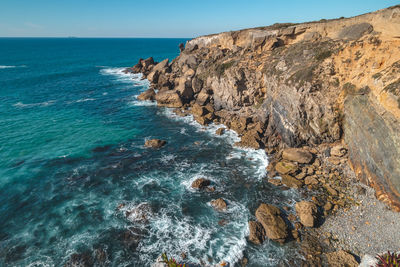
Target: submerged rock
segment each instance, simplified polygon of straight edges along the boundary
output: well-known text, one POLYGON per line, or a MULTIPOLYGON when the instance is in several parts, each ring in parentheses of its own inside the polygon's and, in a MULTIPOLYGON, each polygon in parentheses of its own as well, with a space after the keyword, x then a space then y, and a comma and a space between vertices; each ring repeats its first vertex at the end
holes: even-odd
POLYGON ((155 139, 149 139, 151 140, 146 140, 144 146, 150 148, 160 148, 164 146, 167 142, 165 140, 155 139))
POLYGON ((256 216, 257 220, 261 223, 264 228, 266 232, 267 237, 272 240, 282 243, 284 242, 288 236, 288 227, 285 222, 281 216, 280 209, 275 206, 268 204, 262 203, 256 211, 256 216))

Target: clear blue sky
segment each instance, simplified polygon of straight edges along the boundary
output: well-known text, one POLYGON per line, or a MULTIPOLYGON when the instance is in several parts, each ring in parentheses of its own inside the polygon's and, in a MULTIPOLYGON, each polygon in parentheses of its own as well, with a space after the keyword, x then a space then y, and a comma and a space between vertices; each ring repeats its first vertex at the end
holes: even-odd
POLYGON ((352 16, 399 4, 399 1, 387 0, 312 0, 308 1, 280 0, 149 0, 139 1, 135 0, 0 0, 0 37, 63 37, 67 36, 88 37, 193 37, 206 34, 252 27, 269 25, 278 22, 298 22, 352 16))

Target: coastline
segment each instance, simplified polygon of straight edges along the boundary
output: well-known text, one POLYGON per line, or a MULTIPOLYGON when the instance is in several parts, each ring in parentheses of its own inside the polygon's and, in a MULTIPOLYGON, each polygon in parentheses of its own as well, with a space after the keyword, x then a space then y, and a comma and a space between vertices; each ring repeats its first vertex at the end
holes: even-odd
MULTIPOLYGON (((304 257, 304 264, 325 265, 345 264, 357 266, 364 254, 382 253, 383 248, 396 251, 395 243, 399 238, 398 234, 392 235, 390 230, 400 218, 400 213, 391 212, 383 201, 397 211, 396 200, 387 189, 378 186, 378 182, 371 182, 377 192, 363 184, 354 156, 354 142, 349 145, 348 139, 343 138, 343 131, 349 136, 349 128, 343 120, 343 105, 335 101, 347 99, 337 89, 322 94, 314 93, 328 88, 337 88, 339 81, 334 75, 341 70, 329 70, 335 60, 330 58, 344 49, 349 42, 323 41, 315 34, 297 44, 292 42, 298 35, 303 37, 306 30, 297 32, 299 28, 313 27, 318 29, 320 25, 288 25, 263 29, 267 36, 257 40, 251 30, 201 37, 180 45, 181 55, 171 62, 167 59, 159 63, 150 58, 143 60, 125 72, 142 73, 151 83, 151 88, 138 96, 139 100, 156 101, 158 106, 173 108, 176 114, 183 117, 190 113, 200 125, 221 124, 237 133, 242 139, 233 145, 266 151, 269 160, 266 179, 280 190, 296 188, 302 196, 301 205, 273 211, 274 207, 260 206, 255 213, 258 221, 250 222, 250 240, 256 243, 263 243, 265 233, 271 239, 281 243, 297 239, 304 257), (308 117, 301 114, 292 106, 300 100, 272 99, 267 88, 257 85, 261 80, 274 88, 280 85, 289 92, 295 89, 302 99, 299 105, 309 105, 311 109, 302 111, 310 116, 314 113, 313 106, 318 105, 321 109, 316 115, 317 125, 308 117), (286 76, 289 82, 282 82, 279 76, 290 68, 281 62, 285 60, 300 60, 312 62, 312 68, 306 73, 298 69, 286 76), (264 53, 273 58, 276 70, 261 69, 272 77, 261 73, 254 56, 263 57, 264 53), (248 35, 253 36, 246 50, 236 45, 229 44, 231 35, 236 35, 236 42, 249 42, 248 35), (301 56, 298 52, 309 51, 312 44, 324 53, 301 56), (268 113, 269 104, 273 110, 267 118, 263 112, 268 113), (372 233, 380 238, 370 238, 366 235, 372 233), (297 53, 300 58, 293 58, 291 53, 297 53), (304 122, 310 123, 309 128, 303 126, 304 122), (376 208, 368 208, 371 201, 376 208), (334 108, 323 110, 323 105, 334 108), (273 218, 271 223, 270 219, 265 220, 265 216, 273 218), (359 241, 368 245, 357 245, 359 241), (293 119, 298 121, 294 123, 287 120, 293 119), (328 82, 321 82, 321 76, 328 82), (316 74, 315 68, 321 69, 316 74)), ((360 23, 357 29, 345 34, 357 35, 356 40, 371 40, 371 25, 360 23)), ((342 22, 349 23, 390 11, 383 10, 358 17, 328 22, 331 30, 342 22)), ((364 90, 354 95, 365 95, 364 90)), ((294 97, 283 92, 283 97, 294 97)))

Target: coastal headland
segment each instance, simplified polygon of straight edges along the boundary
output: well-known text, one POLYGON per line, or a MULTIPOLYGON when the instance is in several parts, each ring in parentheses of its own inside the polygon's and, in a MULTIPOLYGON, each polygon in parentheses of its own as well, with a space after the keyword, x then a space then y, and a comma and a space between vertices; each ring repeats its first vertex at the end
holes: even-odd
MULTIPOLYGON (((296 213, 286 212, 266 203, 262 203, 255 212, 257 220, 249 222, 250 241, 260 244, 267 238, 282 243, 293 240, 301 243, 305 265, 356 266, 365 253, 380 253, 384 250, 398 250, 399 228, 393 221, 399 221, 400 199, 400 5, 355 17, 296 24, 288 23, 198 37, 180 46, 181 54, 171 62, 167 59, 158 63, 151 58, 145 59, 125 71, 143 74, 151 83, 151 87, 137 98, 144 101, 156 101, 158 105, 175 109, 175 113, 181 116, 192 115, 197 122, 205 126, 212 123, 221 124, 237 132, 242 140, 236 146, 264 149, 270 158, 267 180, 278 188, 298 188, 306 200, 296 203, 296 213)), ((224 135, 222 127, 216 134, 224 135)))

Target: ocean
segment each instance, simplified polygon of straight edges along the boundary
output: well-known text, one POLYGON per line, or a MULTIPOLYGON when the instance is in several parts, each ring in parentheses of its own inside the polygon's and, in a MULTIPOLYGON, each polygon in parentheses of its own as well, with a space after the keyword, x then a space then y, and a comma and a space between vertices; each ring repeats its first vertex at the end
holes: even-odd
POLYGON ((284 262, 295 254, 296 246, 293 242, 283 246, 267 241, 259 247, 247 242, 248 220, 254 220, 254 212, 261 202, 284 206, 293 206, 299 195, 293 189, 279 190, 264 180, 268 159, 263 150, 239 149, 232 145, 239 139, 235 132, 229 131, 221 137, 213 133, 221 126, 215 125, 204 127, 198 124, 190 117, 177 117, 170 109, 157 107, 153 102, 140 102, 135 98, 150 85, 137 74, 124 74, 123 69, 136 64, 139 59, 151 56, 158 61, 175 58, 179 53, 178 45, 187 39, 95 39, 73 38, 0 38, 0 266, 63 266, 73 254, 98 255, 100 250, 104 266, 149 266, 164 252, 178 260, 183 251, 189 262, 199 264, 216 264, 224 261, 238 267, 243 256, 249 260, 248 266, 275 266, 284 262), (216 192, 199 192, 191 189, 191 182, 200 177, 211 179, 216 192), (167 140, 167 145, 160 149, 148 149, 143 146, 144 141, 151 138, 167 140), (227 212, 218 212, 212 208, 209 201, 221 197, 228 202, 227 212), (139 211, 136 207, 147 207, 145 216, 139 211))

